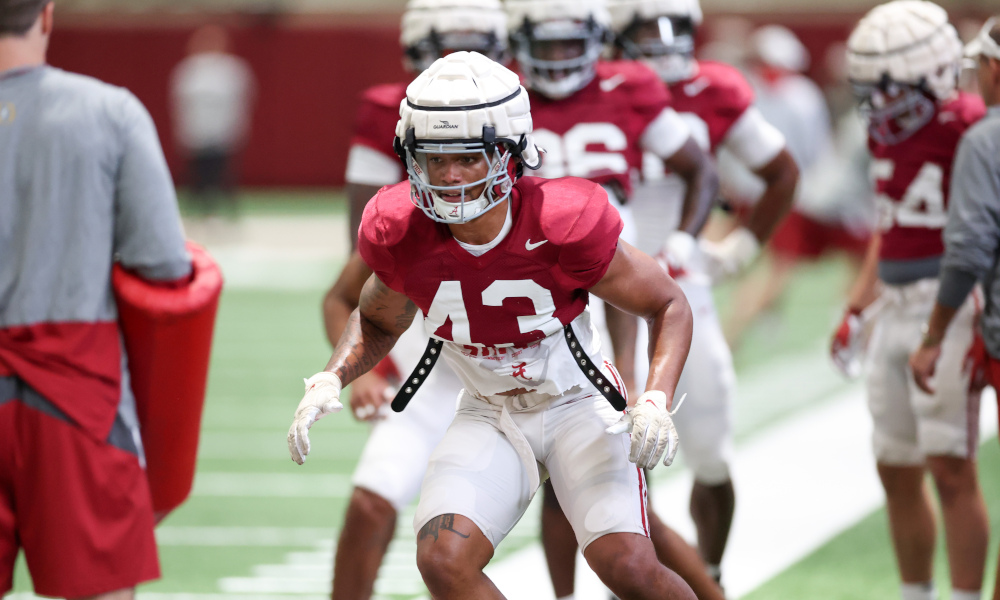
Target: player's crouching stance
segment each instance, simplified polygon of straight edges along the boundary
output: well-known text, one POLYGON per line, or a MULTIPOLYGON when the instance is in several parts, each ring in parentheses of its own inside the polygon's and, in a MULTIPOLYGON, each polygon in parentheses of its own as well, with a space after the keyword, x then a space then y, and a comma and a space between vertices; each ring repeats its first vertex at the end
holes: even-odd
POLYGON ((358 249, 375 273, 366 284, 358 306, 325 371, 310 378, 287 439, 293 460, 301 464, 309 452, 308 429, 320 416, 340 410, 340 388, 378 363, 410 323, 418 307, 424 311, 426 329, 439 343, 429 345, 427 358, 440 349, 466 386, 453 424, 431 458, 415 519, 418 536, 417 564, 434 598, 501 598, 501 594, 483 572, 496 547, 522 516, 545 473, 550 477, 590 566, 620 598, 695 598, 687 584, 657 561, 648 536, 642 468, 671 461, 678 444, 667 407, 683 365, 691 339, 691 312, 679 288, 652 259, 617 239, 623 224, 599 185, 575 178, 544 180, 520 177, 523 168, 539 165, 527 95, 514 73, 478 54, 461 52, 438 60, 409 86, 397 130, 397 148, 407 168, 410 183, 383 188, 364 210, 358 249), (631 313, 645 316, 650 328, 651 365, 647 390, 622 416, 593 386, 591 379, 613 398, 616 373, 602 358, 586 307, 589 291, 631 313), (566 340, 575 333, 574 349, 566 340))

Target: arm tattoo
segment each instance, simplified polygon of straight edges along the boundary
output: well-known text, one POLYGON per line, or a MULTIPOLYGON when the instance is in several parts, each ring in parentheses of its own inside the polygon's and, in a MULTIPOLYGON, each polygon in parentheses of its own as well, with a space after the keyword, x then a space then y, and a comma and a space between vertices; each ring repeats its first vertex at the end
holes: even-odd
POLYGON ((408 328, 416 312, 416 305, 407 298, 393 292, 374 276, 362 291, 359 308, 353 311, 328 365, 327 369, 337 374, 345 386, 371 369, 388 354, 400 335, 408 328))
POLYGON ((432 519, 419 530, 418 537, 418 541, 428 537, 433 536, 436 542, 441 531, 450 531, 458 535, 463 538, 469 538, 471 534, 463 534, 454 528, 455 514, 443 514, 432 519))
POLYGON ((365 315, 374 325, 388 333, 394 333, 398 336, 409 327, 416 312, 416 306, 409 298, 405 298, 405 303, 401 308, 398 304, 400 296, 382 283, 377 277, 373 277, 364 287, 358 305, 366 308, 365 315))

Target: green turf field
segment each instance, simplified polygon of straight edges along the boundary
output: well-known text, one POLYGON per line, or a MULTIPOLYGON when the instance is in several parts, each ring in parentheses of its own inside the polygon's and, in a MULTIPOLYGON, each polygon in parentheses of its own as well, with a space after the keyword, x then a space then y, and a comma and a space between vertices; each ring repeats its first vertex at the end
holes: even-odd
MULTIPOLYGON (((888 521, 885 509, 877 511, 753 593, 745 596, 746 600, 783 600, 793 598, 820 598, 827 600, 885 599, 899 597, 894 560, 888 535, 888 521)), ((991 517, 991 532, 1000 531, 1000 447, 994 437, 983 444, 980 459, 981 486, 986 497, 991 517)), ((935 577, 941 599, 949 597, 948 573, 942 540, 939 539, 935 577)), ((995 532, 990 547, 983 598, 989 598, 992 589, 997 556, 997 542, 995 532)))
MULTIPOLYGON (((341 258, 323 261, 301 289, 270 289, 229 285, 223 295, 218 316, 194 494, 158 528, 163 579, 140 588, 141 596, 154 600, 196 600, 203 594, 216 598, 259 600, 264 597, 311 600, 328 594, 332 550, 350 489, 350 474, 368 432, 345 413, 325 419, 312 430, 313 451, 304 467, 295 465, 288 457, 285 436, 293 412, 302 394, 302 379, 323 368, 330 353, 321 325, 320 299, 335 274, 341 258)), ((882 599, 895 597, 895 572, 883 512, 879 510, 746 597, 752 600, 819 599, 882 599)), ((735 356, 738 373, 746 378, 781 377, 784 365, 821 351, 838 314, 848 275, 844 261, 830 260, 800 272, 776 315, 751 331, 735 356)), ((737 410, 737 436, 740 440, 849 386, 826 371, 799 388, 753 400, 753 405, 737 410)), ((342 199, 323 193, 307 195, 256 194, 241 203, 241 218, 298 217, 344 217, 342 199)), ((413 560, 412 512, 399 517, 399 540, 393 544, 376 590, 380 598, 414 598, 424 593, 413 560)), ((994 518, 1000 518, 1000 450, 993 439, 984 446, 982 465, 984 490, 994 518)), ((530 514, 501 547, 495 562, 534 542, 538 516, 530 514)), ((18 564, 14 592, 32 590, 24 564, 18 564)), ((719 289, 720 314, 733 302, 730 286, 719 289)))

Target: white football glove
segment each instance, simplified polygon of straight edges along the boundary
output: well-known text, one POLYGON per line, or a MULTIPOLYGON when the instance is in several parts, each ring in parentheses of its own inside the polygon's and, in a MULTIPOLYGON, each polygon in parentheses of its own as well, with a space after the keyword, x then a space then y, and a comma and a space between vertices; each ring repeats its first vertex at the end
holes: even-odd
POLYGON ((830 355, 835 366, 845 377, 853 379, 859 376, 862 370, 862 361, 863 347, 862 332, 863 328, 860 311, 847 309, 831 340, 830 355))
POLYGON ((338 376, 331 372, 323 371, 304 381, 306 391, 296 410, 287 438, 289 450, 292 460, 299 464, 303 464, 310 450, 308 431, 314 423, 327 414, 339 412, 343 407, 339 399, 342 387, 342 383, 338 376))
POLYGON ((751 264, 758 256, 761 248, 760 243, 754 234, 745 227, 738 227, 719 242, 714 242, 702 239, 698 242, 704 258, 705 269, 711 278, 713 282, 719 282, 739 274, 751 264))
POLYGON ((684 401, 683 396, 673 412, 666 411, 667 396, 663 391, 653 390, 646 392, 639 397, 635 406, 628 409, 618 422, 606 429, 606 434, 613 435, 629 432, 631 442, 629 461, 635 463, 640 468, 654 468, 662 455, 664 466, 670 466, 677 451, 679 443, 678 436, 671 417, 684 401))
POLYGON ((659 255, 666 264, 669 273, 674 277, 684 274, 691 266, 699 250, 697 240, 687 232, 676 230, 669 233, 659 255))
POLYGON ((861 310, 849 308, 845 310, 842 320, 832 336, 830 350, 831 358, 836 368, 845 376, 853 379, 862 374, 867 346, 872 333, 876 319, 888 302, 886 297, 880 295, 877 299, 861 310))

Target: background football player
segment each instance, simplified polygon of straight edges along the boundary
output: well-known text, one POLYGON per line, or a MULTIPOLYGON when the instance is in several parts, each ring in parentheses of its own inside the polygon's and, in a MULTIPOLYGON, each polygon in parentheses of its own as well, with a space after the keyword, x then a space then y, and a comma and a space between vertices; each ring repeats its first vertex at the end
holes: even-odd
MULTIPOLYGON (((697 530, 699 550, 717 582, 735 506, 735 495, 729 469, 732 450, 732 426, 735 380, 731 353, 722 333, 711 292, 711 282, 737 273, 750 263, 792 205, 798 177, 797 165, 785 147, 785 137, 765 120, 754 104, 754 92, 739 70, 720 62, 698 61, 694 58, 696 28, 702 24, 702 12, 697 0, 610 0, 608 5, 621 55, 650 65, 669 88, 673 108, 685 119, 699 144, 714 155, 719 149, 726 149, 761 180, 764 190, 744 226, 738 226, 720 244, 701 241, 700 248, 690 233, 678 228, 686 183, 674 173, 665 173, 663 161, 651 153, 644 155, 642 177, 630 204, 638 231, 637 247, 645 252, 661 256, 684 291, 695 316, 692 347, 677 391, 697 399, 675 416, 686 462, 695 476, 689 508, 697 530)), ((636 368, 638 388, 643 386, 641 366, 636 368)))
MULTIPOLYGON (((670 97, 651 70, 637 63, 599 60, 610 34, 610 18, 604 0, 506 0, 513 54, 532 102, 536 138, 545 153, 539 177, 554 178, 570 175, 587 178, 604 186, 624 217, 626 240, 635 240, 635 226, 627 205, 632 192, 631 171, 641 164, 643 151, 658 156, 688 184, 680 227, 695 233, 704 225, 717 189, 717 177, 711 161, 690 135, 690 130, 669 105, 670 97)), ((630 390, 634 385, 634 322, 612 309, 606 310, 616 362, 630 390)))
MULTIPOLYGON (((764 314, 775 315, 798 268, 835 252, 845 253, 855 274, 863 259, 873 213, 870 196, 842 186, 842 182, 853 175, 857 184, 867 187, 867 164, 860 164, 864 171, 844 171, 836 161, 838 149, 834 142, 829 107, 821 89, 806 73, 811 61, 810 52, 789 28, 773 24, 759 27, 748 37, 747 78, 755 92, 755 105, 766 120, 785 136, 787 149, 799 167, 800 179, 792 210, 776 229, 765 248, 766 260, 742 277, 734 295, 741 300, 731 307, 723 326, 728 341, 734 347, 740 343, 748 329, 764 314), (866 206, 869 219, 864 221, 866 206)), ((727 174, 722 184, 725 195, 737 214, 750 210, 764 190, 762 182, 724 147, 719 154, 719 170, 727 174)), ((863 128, 852 113, 852 124, 857 146, 865 155, 863 128)), ((850 139, 838 137, 838 144, 850 139)), ((846 73, 838 79, 846 81, 846 73)))
MULTIPOLYGON (((506 61, 508 39, 505 14, 499 0, 409 0, 402 18, 400 41, 405 69, 415 77, 438 58, 452 51, 476 51, 502 63, 506 61)), ((356 244, 358 227, 365 205, 382 186, 397 183, 405 178, 405 173, 393 151, 391 143, 401 100, 405 98, 406 81, 373 86, 363 92, 355 120, 355 129, 349 152, 345 178, 350 211, 352 250, 356 244)))
POLYGON ((623 223, 600 186, 581 179, 520 178, 523 169, 539 166, 527 94, 514 73, 476 53, 455 53, 438 60, 409 87, 397 129, 396 148, 407 166, 409 181, 382 189, 366 208, 359 235, 359 250, 374 272, 326 369, 309 379, 288 437, 291 457, 300 464, 310 450, 307 431, 319 417, 340 410, 340 389, 383 358, 420 308, 434 340, 425 353, 429 365, 442 353, 461 378, 465 389, 454 421, 430 460, 414 522, 418 534, 417 563, 434 598, 502 598, 483 570, 499 544, 524 513, 545 472, 554 484, 589 564, 612 590, 622 598, 695 598, 688 585, 658 562, 648 537, 642 468, 672 461, 677 441, 667 410, 690 343, 691 311, 676 285, 653 260, 619 239, 623 223), (592 327, 587 306, 588 290, 649 322, 652 357, 648 391, 629 404, 624 414, 610 404, 627 405, 612 389, 625 391, 610 364, 601 369, 600 341, 592 327))
POLYGON ((899 0, 873 8, 858 24, 848 40, 849 75, 867 118, 872 171, 879 208, 879 230, 871 242, 864 266, 850 294, 847 312, 831 347, 835 362, 844 363, 844 352, 853 347, 852 335, 860 330, 858 315, 878 299, 882 309, 867 311, 875 323, 865 368, 868 403, 874 422, 873 445, 879 475, 886 494, 891 535, 898 564, 904 600, 936 598, 932 580, 936 530, 934 506, 924 476, 930 472, 940 497, 952 586, 951 599, 979 599, 987 548, 988 520, 977 479, 976 466, 980 390, 975 386, 965 360, 973 340, 976 300, 968 298, 943 339, 935 394, 927 394, 916 387, 907 365, 908 356, 921 344, 921 331, 936 298, 952 162, 960 136, 986 112, 980 98, 955 90, 963 47, 943 8, 926 1, 899 0))
MULTIPOLYGON (((385 405, 402 370, 403 377, 416 364, 428 340, 418 322, 405 333, 379 368, 358 378, 351 386, 350 403, 354 416, 374 424, 352 479, 354 487, 347 507, 334 559, 333 600, 359 600, 371 597, 379 568, 394 534, 398 513, 417 496, 428 460, 452 419, 461 383, 447 364, 436 367, 409 408, 404 413, 392 413, 385 405)), ((406 68, 415 73, 427 68, 436 58, 453 51, 474 50, 502 61, 507 47, 506 17, 498 0, 410 0, 402 19, 401 42, 406 68)), ((381 187, 406 179, 403 169, 391 146, 401 101, 405 96, 406 83, 378 85, 365 91, 356 119, 346 175, 350 205, 352 247, 356 241, 358 226, 365 205, 381 187)), ((347 324, 350 313, 357 307, 362 287, 372 272, 355 251, 323 301, 323 313, 329 343, 335 346, 347 324)))
MULTIPOLYGON (((695 234, 705 222, 717 189, 717 180, 711 160, 692 137, 689 128, 671 107, 669 94, 654 72, 644 65, 633 62, 599 60, 610 34, 610 17, 604 0, 507 0, 506 5, 513 54, 530 95, 537 143, 546 150, 538 176, 552 179, 569 175, 587 178, 605 187, 626 224, 621 238, 634 243, 636 234, 627 203, 632 193, 632 173, 640 168, 644 151, 657 157, 686 183, 680 227, 695 234)), ((557 598, 572 595, 576 544, 551 488, 546 486, 542 528, 543 540, 557 598)), ((668 562, 703 598, 719 591, 705 576, 701 562, 686 543, 655 519, 652 535, 659 553, 669 553, 668 562)), ((603 305, 616 363, 628 389, 635 388, 635 344, 637 324, 634 318, 603 305)), ((595 319, 600 323, 601 311, 598 305, 595 319)))

